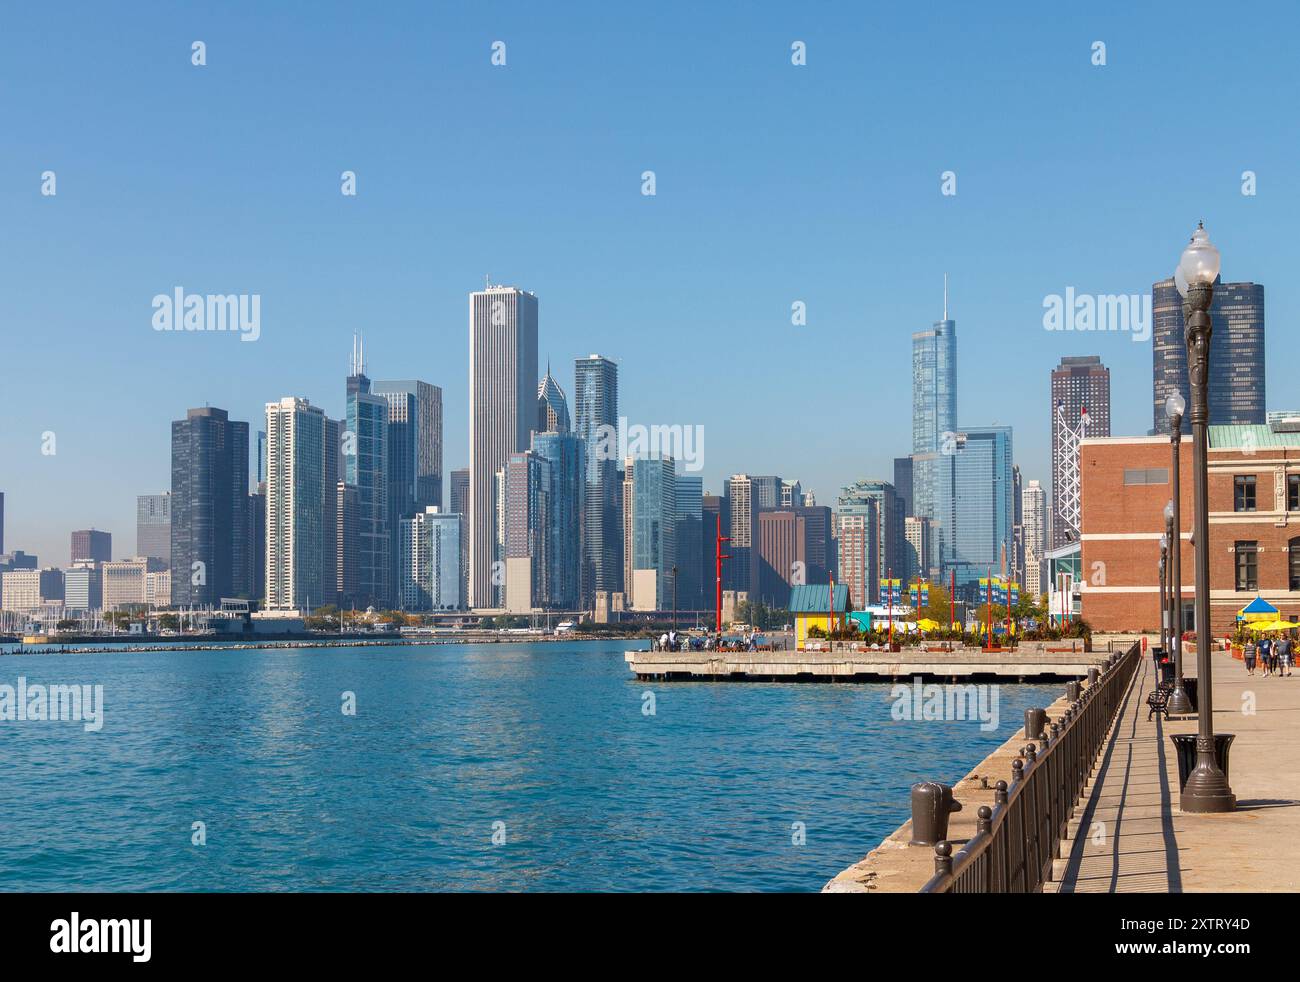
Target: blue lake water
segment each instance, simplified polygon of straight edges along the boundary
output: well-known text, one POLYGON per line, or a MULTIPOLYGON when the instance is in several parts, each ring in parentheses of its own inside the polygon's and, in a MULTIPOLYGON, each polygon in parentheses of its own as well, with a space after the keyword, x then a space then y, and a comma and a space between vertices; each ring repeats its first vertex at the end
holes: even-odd
POLYGON ((30 655, 0 658, 0 684, 86 683, 103 685, 104 723, 96 733, 75 722, 0 721, 0 750, 6 778, 0 801, 0 890, 384 890, 686 890, 815 891, 908 818, 908 785, 920 779, 957 780, 1019 727, 1025 707, 1050 703, 1060 686, 1006 685, 999 690, 1000 727, 987 733, 974 721, 896 721, 888 685, 637 683, 623 661, 627 642, 555 643, 30 655), (342 713, 343 692, 356 693, 356 715, 342 713), (206 845, 192 845, 194 822, 205 823, 206 845), (643 713, 646 692, 654 692, 654 715, 643 713), (803 823, 805 842, 795 845, 795 823, 803 823))

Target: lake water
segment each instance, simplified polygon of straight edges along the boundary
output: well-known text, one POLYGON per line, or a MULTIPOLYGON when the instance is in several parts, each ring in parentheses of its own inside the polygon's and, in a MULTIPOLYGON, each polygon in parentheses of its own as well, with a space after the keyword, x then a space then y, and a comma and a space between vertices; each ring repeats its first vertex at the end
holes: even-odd
POLYGON ((1000 727, 986 733, 976 721, 899 721, 891 717, 890 685, 637 683, 622 660, 628 642, 554 643, 29 655, 0 658, 0 685, 79 683, 103 686, 103 727, 93 733, 77 722, 0 721, 0 748, 7 780, 0 801, 0 890, 382 890, 678 890, 815 891, 908 818, 908 787, 918 779, 957 780, 1020 726, 1024 708, 1056 699, 1061 686, 1009 685, 1000 687, 1000 727), (355 716, 343 713, 344 692, 355 693, 355 716), (207 844, 193 845, 195 822, 202 822, 207 844))

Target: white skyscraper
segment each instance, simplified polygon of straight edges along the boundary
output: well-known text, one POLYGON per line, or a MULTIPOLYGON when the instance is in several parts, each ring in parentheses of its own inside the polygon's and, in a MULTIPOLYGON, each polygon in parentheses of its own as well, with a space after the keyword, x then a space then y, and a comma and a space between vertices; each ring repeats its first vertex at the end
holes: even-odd
POLYGON ((461 607, 460 544, 463 517, 458 514, 441 512, 437 506, 427 506, 424 511, 400 521, 398 594, 402 609, 409 611, 453 610, 461 607))
POLYGON ((1037 480, 1030 480, 1022 490, 1022 509, 1024 533, 1025 567, 1025 592, 1036 600, 1046 589, 1048 584, 1044 581, 1046 563, 1045 558, 1048 540, 1048 515, 1046 491, 1037 480))
POLYGON ((469 470, 469 604, 473 607, 497 606, 499 600, 494 589, 502 584, 502 576, 494 577, 494 564, 497 560, 494 478, 512 454, 528 450, 531 431, 537 419, 537 372, 538 308, 536 295, 509 286, 489 286, 470 295, 469 312, 470 343, 469 470))
POLYGON ((266 540, 266 608, 272 610, 305 610, 326 600, 324 555, 327 532, 324 527, 325 459, 325 416, 321 409, 300 398, 290 397, 266 405, 267 441, 266 540))

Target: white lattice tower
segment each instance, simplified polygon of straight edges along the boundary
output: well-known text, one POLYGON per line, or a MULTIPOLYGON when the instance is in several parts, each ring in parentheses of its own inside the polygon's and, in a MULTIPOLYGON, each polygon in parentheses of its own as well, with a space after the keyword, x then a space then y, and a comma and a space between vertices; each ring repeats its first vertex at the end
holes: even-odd
POLYGON ((1081 529, 1080 444, 1086 433, 1088 418, 1086 406, 1082 408, 1077 427, 1073 427, 1067 422, 1064 402, 1059 402, 1057 409, 1059 444, 1055 478, 1057 487, 1060 488, 1059 509, 1060 517, 1064 523, 1067 540, 1079 541, 1081 529))

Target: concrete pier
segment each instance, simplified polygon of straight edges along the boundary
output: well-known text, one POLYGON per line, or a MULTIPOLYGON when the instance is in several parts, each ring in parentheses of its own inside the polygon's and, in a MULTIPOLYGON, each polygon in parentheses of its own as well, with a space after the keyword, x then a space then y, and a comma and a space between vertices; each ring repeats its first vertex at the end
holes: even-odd
POLYGON ((961 648, 951 652, 909 648, 900 652, 848 650, 829 652, 799 651, 626 651, 625 660, 639 681, 858 682, 877 682, 916 678, 943 681, 1004 681, 1050 682, 1083 678, 1090 667, 1101 667, 1109 653, 1104 650, 1090 653, 1043 646, 1026 645, 1008 652, 985 652, 977 648, 961 648))

